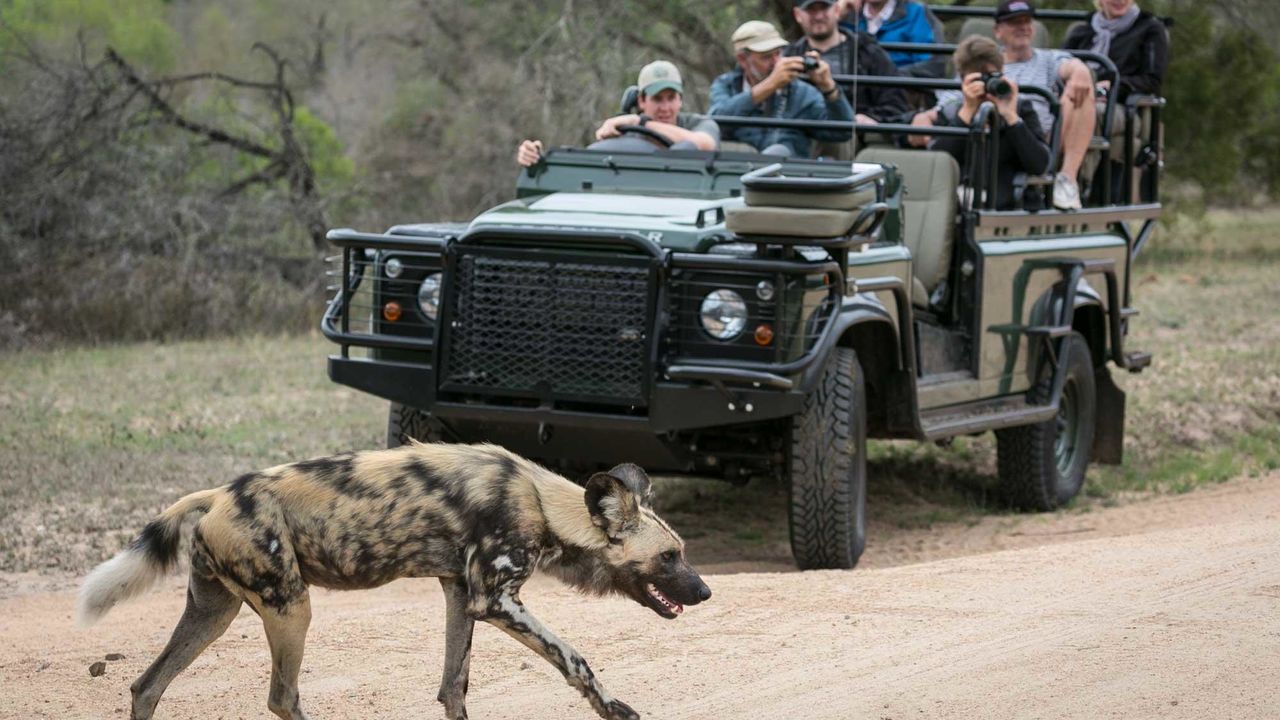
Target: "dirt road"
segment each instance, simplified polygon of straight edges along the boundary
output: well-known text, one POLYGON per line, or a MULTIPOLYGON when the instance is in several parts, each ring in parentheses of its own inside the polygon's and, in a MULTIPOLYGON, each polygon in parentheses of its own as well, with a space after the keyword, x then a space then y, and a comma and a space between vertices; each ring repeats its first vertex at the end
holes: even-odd
MULTIPOLYGON (((587 657, 607 688, 649 718, 1278 718, 1280 709, 1280 474, 1261 480, 1240 480, 1206 491, 1088 513, 1034 519, 998 533, 981 526, 946 530, 907 549, 871 541, 868 568, 852 572, 780 573, 759 571, 709 575, 714 599, 670 623, 626 600, 584 600, 550 581, 538 579, 524 593, 529 606, 587 657), (908 553, 925 562, 885 567, 876 554, 908 553)), ((162 645, 182 608, 182 582, 178 577, 86 632, 72 628, 72 592, 20 592, 11 576, 8 596, 0 601, 0 718, 126 718, 129 684, 162 645), (122 653, 102 677, 90 678, 87 667, 107 653, 122 653)), ((372 592, 317 592, 302 688, 304 703, 316 719, 443 717, 434 699, 442 652, 442 599, 435 581, 402 581, 372 592)), ((170 687, 157 718, 264 718, 269 661, 258 618, 246 609, 227 634, 170 687)), ((476 719, 590 718, 590 708, 543 662, 496 630, 477 627, 469 709, 476 719)), ((752 569, 739 563, 714 566, 719 572, 752 569)))

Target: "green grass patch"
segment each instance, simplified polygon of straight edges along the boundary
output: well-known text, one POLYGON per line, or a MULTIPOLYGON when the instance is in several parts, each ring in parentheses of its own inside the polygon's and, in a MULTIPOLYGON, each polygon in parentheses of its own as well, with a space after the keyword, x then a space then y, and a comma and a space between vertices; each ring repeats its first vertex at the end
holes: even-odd
POLYGON ((1097 500, 1113 499, 1125 495, 1162 492, 1181 494, 1203 487, 1222 483, 1245 474, 1253 475, 1280 469, 1280 432, 1272 427, 1237 436, 1225 446, 1215 446, 1202 450, 1176 450, 1152 461, 1148 459, 1137 461, 1129 459, 1120 467, 1093 466, 1084 493, 1086 498, 1097 500))

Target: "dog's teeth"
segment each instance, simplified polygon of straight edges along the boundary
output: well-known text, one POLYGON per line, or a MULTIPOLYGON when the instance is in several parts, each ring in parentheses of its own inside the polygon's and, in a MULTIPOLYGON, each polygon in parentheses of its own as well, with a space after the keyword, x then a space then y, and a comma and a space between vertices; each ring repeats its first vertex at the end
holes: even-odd
POLYGON ((646 584, 646 590, 650 595, 667 609, 676 614, 680 614, 683 610, 683 606, 670 600, 659 590, 652 583, 646 584))

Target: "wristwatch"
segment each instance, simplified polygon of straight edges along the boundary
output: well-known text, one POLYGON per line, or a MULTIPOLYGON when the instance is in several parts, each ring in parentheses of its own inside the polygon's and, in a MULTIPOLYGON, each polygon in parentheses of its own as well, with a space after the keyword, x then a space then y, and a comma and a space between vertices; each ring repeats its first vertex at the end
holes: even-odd
POLYGON ((834 101, 838 96, 840 89, 838 85, 835 85, 831 90, 823 94, 823 98, 828 102, 834 101))
POLYGON ((646 114, 642 113, 638 115, 638 126, 643 127, 649 122, 650 122, 652 118, 646 114))

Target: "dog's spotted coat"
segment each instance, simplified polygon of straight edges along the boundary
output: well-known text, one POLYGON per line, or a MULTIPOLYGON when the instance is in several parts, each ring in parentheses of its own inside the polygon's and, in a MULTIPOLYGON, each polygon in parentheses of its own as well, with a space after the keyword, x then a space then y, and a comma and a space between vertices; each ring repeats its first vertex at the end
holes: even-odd
POLYGON ((394 450, 339 455, 276 467, 242 476, 226 486, 186 496, 151 522, 127 550, 98 568, 86 580, 81 595, 81 620, 92 621, 122 600, 142 592, 176 560, 180 526, 186 514, 204 511, 193 532, 187 607, 166 649, 132 686, 132 720, 148 720, 169 683, 226 629, 245 601, 261 616, 271 646, 273 669, 268 708, 285 720, 305 720, 296 685, 311 611, 308 586, 353 589, 376 587, 401 577, 439 577, 446 596, 446 649, 439 697, 450 720, 464 719, 473 626, 478 619, 496 625, 554 665, 604 719, 637 718, 635 711, 606 693, 581 655, 540 623, 520 602, 519 589, 535 570, 543 570, 591 594, 622 593, 668 619, 710 597, 710 591, 684 558, 682 539, 651 510, 652 488, 642 469, 626 464, 592 476, 584 488, 496 446, 416 445, 394 450))

